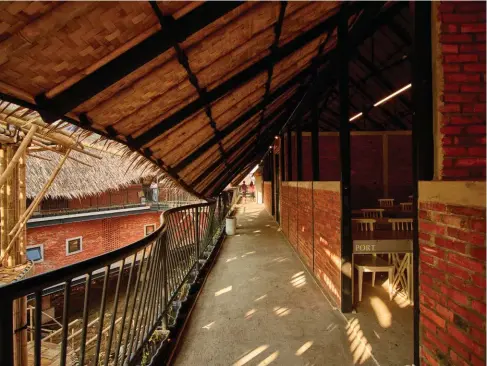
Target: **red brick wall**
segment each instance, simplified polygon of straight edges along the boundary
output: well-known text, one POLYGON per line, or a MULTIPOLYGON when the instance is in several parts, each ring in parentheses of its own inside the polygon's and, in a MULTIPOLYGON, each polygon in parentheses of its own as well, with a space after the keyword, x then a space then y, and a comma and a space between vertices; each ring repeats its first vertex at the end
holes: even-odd
POLYGON ((412 144, 412 139, 411 135, 402 135, 398 136, 390 135, 388 138, 388 189, 389 193, 388 196, 394 198, 396 203, 405 202, 409 202, 409 197, 412 193, 413 180, 412 173, 412 156, 411 152, 412 144))
MULTIPOLYGON (((378 203, 377 199, 385 196, 384 190, 383 153, 383 135, 375 134, 351 135, 352 189, 352 208, 376 207, 378 203)), ((395 198, 397 203, 408 201, 408 196, 412 194, 412 144, 411 135, 403 134, 399 135, 387 135, 388 143, 388 178, 389 197, 395 198)), ((339 139, 338 135, 322 135, 320 139, 319 149, 320 181, 340 181, 340 160, 339 139)), ((303 181, 312 181, 311 137, 306 135, 303 137, 303 160, 302 164, 303 170, 303 181)), ((296 154, 293 154, 293 179, 296 179, 296 154)), ((295 149, 295 136, 291 147, 295 149)))
POLYGON ((152 213, 137 214, 121 217, 103 219, 34 228, 27 229, 27 241, 28 245, 44 244, 44 261, 35 265, 36 273, 40 273, 78 262, 127 245, 138 240, 144 236, 144 225, 151 224, 156 224, 157 228, 160 223, 160 212, 150 212, 152 213), (82 252, 66 256, 66 239, 72 238, 82 236, 82 252))
POLYGON ((420 219, 419 223, 420 247, 420 353, 423 364, 485 365, 486 292, 485 195, 485 183, 475 182, 485 180, 485 31, 486 7, 485 2, 442 2, 433 4, 438 36, 433 38, 433 46, 436 50, 435 91, 437 110, 438 143, 436 154, 438 182, 420 182, 420 219), (421 188, 433 184, 433 195, 426 195, 421 188), (464 181, 456 183, 444 181, 464 181))
MULTIPOLYGON (((315 242, 314 251, 314 273, 323 287, 331 294, 339 307, 341 303, 341 272, 340 268, 341 264, 341 200, 339 191, 325 190, 314 188, 314 238, 315 242)), ((315 185, 320 184, 315 181, 315 185)))
POLYGON ((264 205, 267 211, 272 215, 272 189, 271 182, 265 181, 264 180, 263 187, 263 199, 264 205))
MULTIPOLYGON (((383 177, 383 144, 381 135, 357 135, 351 137, 351 177, 352 207, 357 209, 367 207, 375 207, 378 203, 377 199, 384 196, 383 177)), ((412 150, 410 146, 409 152, 412 150)))
POLYGON ((421 354, 426 364, 436 365, 441 361, 445 364, 485 365, 486 299, 486 279, 485 210, 468 207, 431 202, 421 202, 420 207, 420 268, 421 354))
POLYGON ((297 249, 306 264, 312 271, 313 269, 313 212, 312 214, 313 207, 313 196, 310 182, 300 182, 297 191, 297 206, 296 204, 297 212, 297 249))
POLYGON ((92 207, 114 205, 131 204, 140 203, 140 199, 138 195, 142 190, 141 185, 134 185, 121 190, 108 192, 104 192, 98 195, 90 197, 86 197, 81 199, 73 199, 68 201, 68 208, 73 209, 89 208, 92 207))
POLYGON ((438 12, 440 52, 443 71, 444 89, 439 97, 440 123, 440 130, 443 135, 442 142, 443 149, 442 176, 443 180, 482 180, 486 177, 485 162, 486 164, 485 146, 486 96, 485 92, 486 62, 485 54, 486 50, 486 2, 440 2, 438 12))
POLYGON ((329 184, 339 187, 339 182, 285 182, 281 189, 281 203, 282 215, 281 227, 283 232, 309 269, 316 277, 325 290, 331 294, 338 305, 340 304, 341 278, 339 266, 340 266, 341 250, 340 238, 341 218, 340 213, 341 209, 340 194, 337 190, 331 190, 321 187, 329 184))

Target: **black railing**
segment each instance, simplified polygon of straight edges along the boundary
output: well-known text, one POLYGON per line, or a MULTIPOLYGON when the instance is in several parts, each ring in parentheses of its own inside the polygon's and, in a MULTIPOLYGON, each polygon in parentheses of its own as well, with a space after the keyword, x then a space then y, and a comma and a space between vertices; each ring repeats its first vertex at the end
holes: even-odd
POLYGON ((148 355, 146 349, 161 349, 153 346, 153 339, 163 339, 171 320, 171 314, 186 284, 196 277, 200 268, 223 233, 225 218, 238 196, 234 190, 224 192, 212 202, 196 204, 172 209, 164 212, 164 224, 152 234, 126 247, 65 267, 0 287, 0 365, 13 365, 14 354, 22 353, 20 339, 26 340, 26 332, 32 332, 27 348, 34 365, 41 365, 41 359, 48 357, 59 358, 57 365, 105 365, 146 364, 155 355, 148 355), (47 329, 50 325, 43 321, 43 298, 50 296, 49 289, 54 286, 63 288, 64 292, 46 300, 54 307, 54 316, 63 327, 54 334, 47 329), (27 317, 25 302, 28 298, 33 318, 27 317), (20 302, 24 302, 22 313, 14 318, 14 309, 19 309, 20 302), (25 324, 19 324, 19 319, 24 319, 25 324), (146 347, 151 339, 152 347, 146 347))

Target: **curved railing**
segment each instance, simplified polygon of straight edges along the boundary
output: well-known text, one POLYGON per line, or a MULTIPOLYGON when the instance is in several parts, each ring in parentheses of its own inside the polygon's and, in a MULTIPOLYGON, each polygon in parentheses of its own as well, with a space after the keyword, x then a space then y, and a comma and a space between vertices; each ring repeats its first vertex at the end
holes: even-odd
POLYGON ((14 352, 18 358, 20 344, 25 343, 28 328, 33 330, 27 347, 28 357, 35 365, 41 365, 41 359, 57 353, 60 365, 118 365, 147 363, 147 357, 142 351, 149 340, 163 337, 170 321, 173 305, 184 290, 184 285, 197 276, 199 270, 223 232, 225 218, 237 198, 236 190, 225 191, 213 201, 170 209, 163 214, 163 224, 154 233, 126 247, 65 267, 29 278, 0 288, 0 365, 13 365, 14 352), (43 322, 43 315, 47 307, 54 308, 54 316, 62 325, 61 331, 43 341, 46 326, 43 322), (26 300, 34 308, 32 320, 26 315, 26 300), (80 324, 77 329, 71 324, 80 324))

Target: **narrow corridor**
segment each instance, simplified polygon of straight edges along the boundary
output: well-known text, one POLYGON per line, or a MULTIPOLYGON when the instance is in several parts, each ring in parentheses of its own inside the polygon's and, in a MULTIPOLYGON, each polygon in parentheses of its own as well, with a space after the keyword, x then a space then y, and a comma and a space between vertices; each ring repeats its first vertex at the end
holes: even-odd
POLYGON ((175 365, 349 365, 356 364, 378 365, 369 351, 370 346, 356 338, 345 317, 329 303, 280 232, 277 224, 261 205, 250 203, 239 207, 237 235, 226 239, 213 269, 209 276, 191 317, 175 365))

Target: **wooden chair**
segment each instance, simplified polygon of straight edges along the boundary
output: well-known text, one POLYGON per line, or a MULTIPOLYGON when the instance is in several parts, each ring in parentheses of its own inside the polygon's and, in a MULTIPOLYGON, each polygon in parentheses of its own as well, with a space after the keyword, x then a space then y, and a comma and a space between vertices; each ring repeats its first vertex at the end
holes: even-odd
POLYGON ((394 265, 389 263, 385 260, 381 258, 374 255, 355 255, 354 267, 358 270, 358 278, 359 300, 360 302, 362 300, 363 274, 370 272, 372 273, 372 286, 376 285, 375 284, 375 274, 378 272, 388 272, 389 290, 389 296, 392 300, 392 282, 394 278, 394 265))
POLYGON ((378 199, 379 203, 379 207, 384 208, 389 208, 394 206, 394 199, 386 198, 381 198, 383 199, 378 199))
POLYGON ((374 231, 374 225, 376 222, 376 220, 375 219, 365 218, 359 218, 355 219, 352 219, 352 222, 357 225, 358 232, 359 231, 374 231))
POLYGON ((395 219, 389 219, 388 222, 392 224, 392 230, 395 231, 412 231, 413 229, 413 219, 411 218, 399 218, 395 219))
POLYGON ((361 209, 361 211, 363 215, 364 218, 382 218, 383 216, 384 209, 382 208, 378 208, 380 209, 361 209))
POLYGON ((406 212, 412 212, 412 202, 403 202, 405 203, 400 203, 401 209, 401 211, 406 212))

